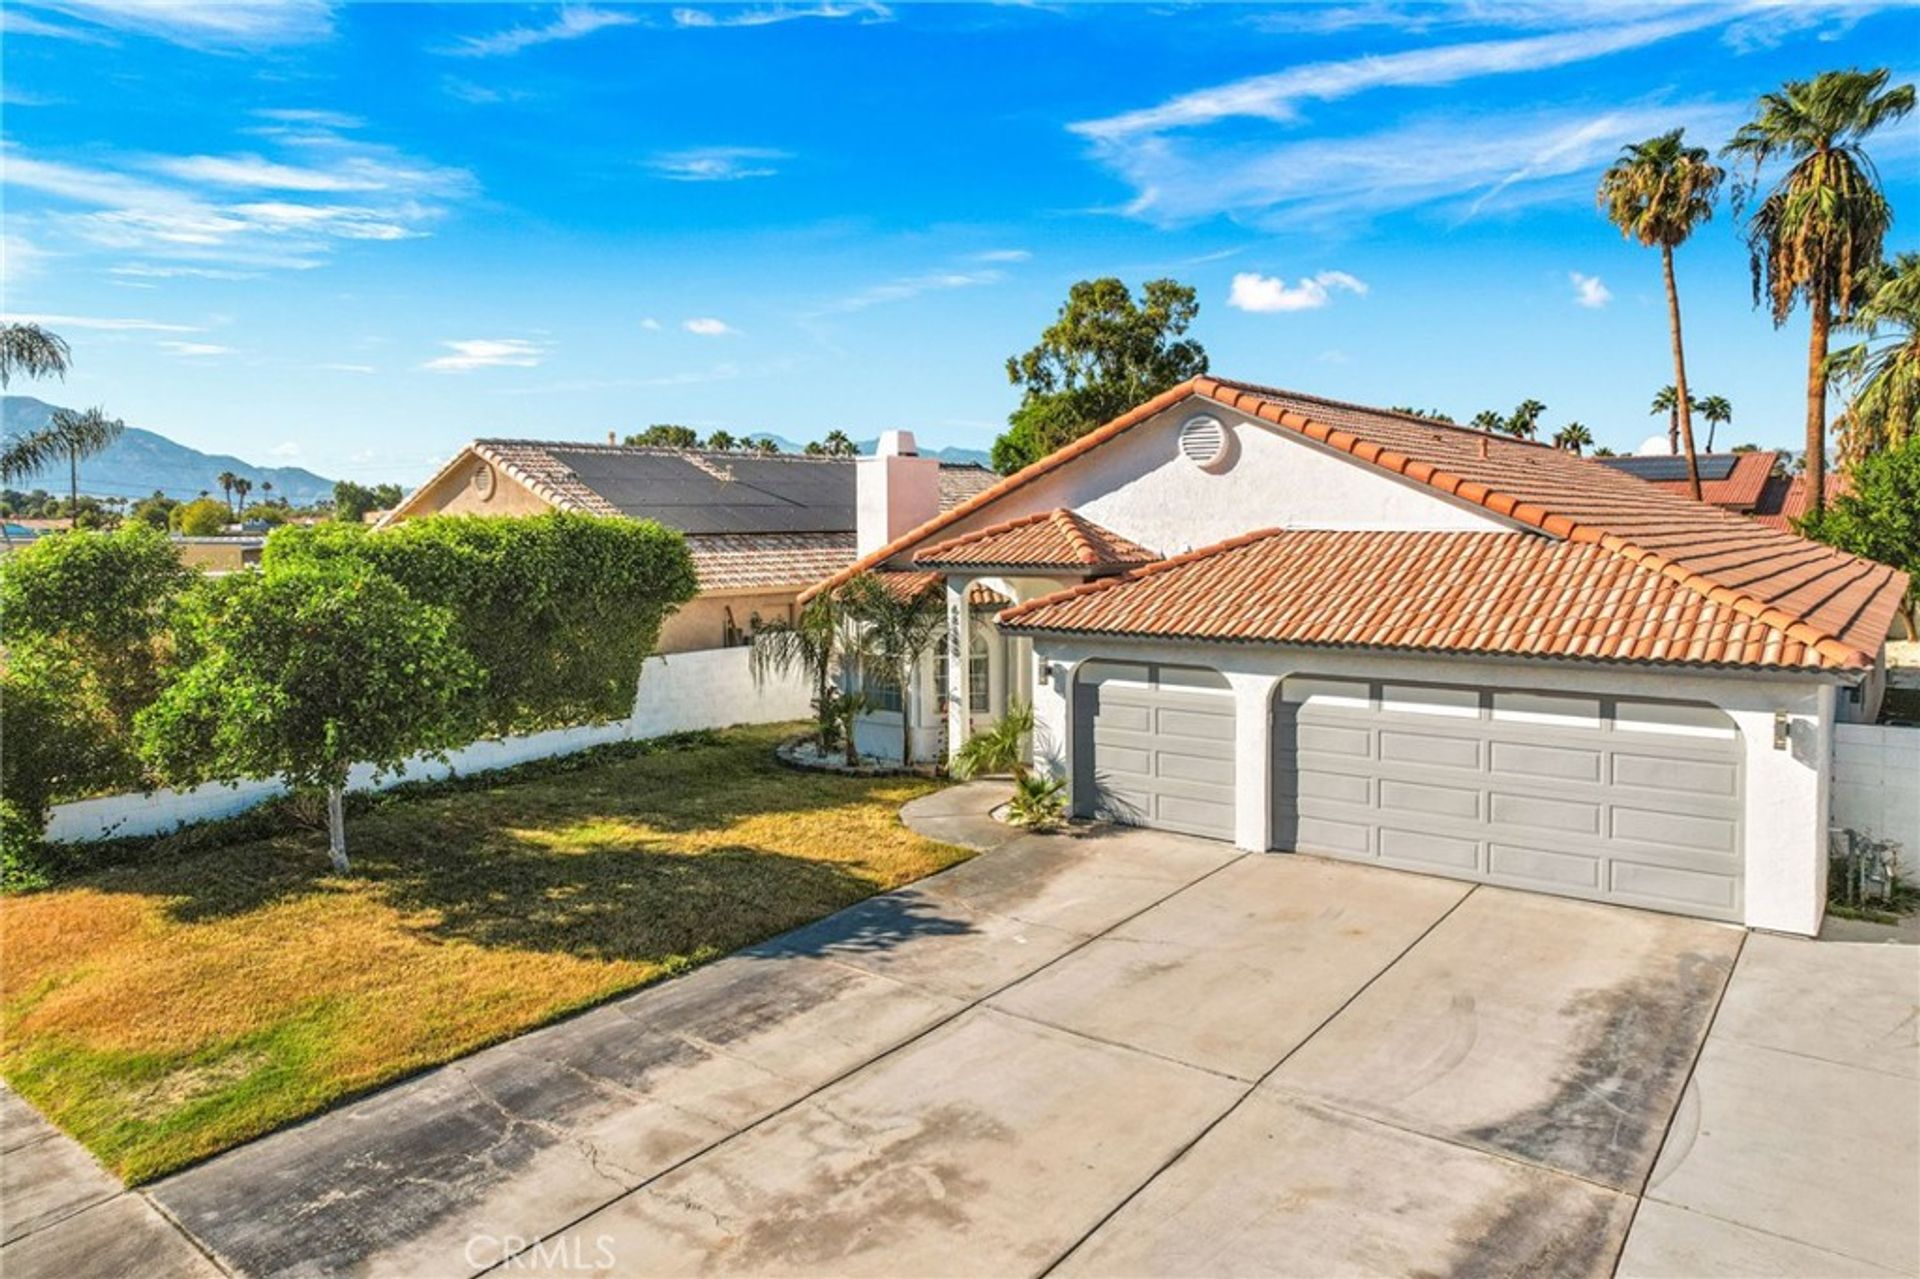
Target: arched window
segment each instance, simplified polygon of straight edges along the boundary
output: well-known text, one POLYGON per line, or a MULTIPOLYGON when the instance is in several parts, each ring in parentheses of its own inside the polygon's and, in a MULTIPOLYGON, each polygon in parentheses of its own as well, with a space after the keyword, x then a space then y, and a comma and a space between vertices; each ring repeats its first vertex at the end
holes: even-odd
POLYGON ((982 632, 976 629, 971 632, 968 695, 970 713, 976 714, 987 713, 990 709, 988 655, 988 643, 982 632))

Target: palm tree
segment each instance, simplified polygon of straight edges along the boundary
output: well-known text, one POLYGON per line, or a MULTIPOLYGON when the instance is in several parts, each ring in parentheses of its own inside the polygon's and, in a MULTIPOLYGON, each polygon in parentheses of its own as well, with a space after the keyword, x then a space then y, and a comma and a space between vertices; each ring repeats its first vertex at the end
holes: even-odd
POLYGON ((803 454, 807 456, 822 456, 826 455, 825 447, 818 441, 810 441, 803 448, 803 454))
POLYGON ((1683 145, 1683 130, 1676 130, 1627 147, 1602 177, 1596 198, 1625 237, 1660 248, 1675 374, 1675 416, 1679 441, 1685 451, 1690 495, 1699 500, 1701 493, 1686 376, 1679 305, 1672 250, 1689 239, 1696 226, 1710 219, 1725 171, 1712 163, 1707 149, 1683 145))
POLYGON ((852 457, 858 455, 858 448, 844 430, 836 429, 827 433, 822 442, 822 450, 826 455, 834 457, 852 457))
POLYGON ((252 482, 244 477, 235 477, 233 484, 233 490, 238 499, 238 508, 236 515, 243 514, 247 495, 252 490, 252 482))
POLYGON ((1809 518, 1817 522, 1824 513, 1827 361, 1831 325, 1850 320, 1864 283, 1880 260, 1892 213, 1862 143, 1869 133, 1910 113, 1916 101, 1913 85, 1887 89, 1888 70, 1826 72, 1806 81, 1791 81, 1760 98, 1754 118, 1740 128, 1723 152, 1750 163, 1751 173, 1738 190, 1743 203, 1758 192, 1760 172, 1771 159, 1785 158, 1791 166, 1756 206, 1747 228, 1756 306, 1765 298, 1776 327, 1783 325, 1797 302, 1805 302, 1811 318, 1806 396, 1805 447, 1809 518))
POLYGON ((1843 381, 1851 394, 1840 421, 1840 453, 1849 463, 1879 451, 1898 447, 1914 436, 1920 421, 1920 252, 1900 254, 1879 280, 1871 295, 1845 326, 1863 335, 1863 340, 1833 352, 1828 361, 1829 372, 1843 381))
POLYGON ((70 468, 70 493, 69 518, 71 523, 78 513, 78 466, 82 458, 94 456, 109 447, 125 430, 124 422, 107 417, 102 409, 96 407, 81 411, 60 408, 54 410, 46 427, 32 435, 44 437, 45 442, 39 447, 47 451, 50 457, 65 456, 70 468))
POLYGON ((261 484, 261 488, 263 496, 263 502, 271 501, 271 495, 273 491, 273 485, 271 481, 263 480, 261 484))
POLYGON ((1498 412, 1490 409, 1477 413, 1471 420, 1470 425, 1476 429, 1489 433, 1503 431, 1505 427, 1506 418, 1498 412))
POLYGON ((229 514, 233 515, 233 492, 238 479, 237 475, 231 471, 224 471, 216 477, 216 481, 221 488, 229 509, 229 514))
POLYGON ((65 340, 34 323, 0 323, 0 388, 6 388, 16 374, 37 380, 51 374, 64 379, 70 365, 70 349, 65 340))
POLYGON ((706 440, 705 447, 710 450, 719 451, 730 451, 740 447, 741 441, 729 432, 723 429, 713 431, 706 440))
POLYGON ((1577 455, 1583 453, 1584 449, 1593 445, 1594 439, 1589 429, 1578 421, 1568 423, 1558 430, 1552 438, 1552 442, 1555 447, 1572 452, 1577 455))
POLYGON ((845 622, 832 594, 820 594, 803 606, 793 621, 775 620, 763 624, 753 635, 748 665, 756 685, 763 685, 770 676, 801 672, 814 684, 813 706, 819 725, 822 749, 830 749, 835 728, 831 681, 838 657, 845 647, 845 622))
POLYGON ((780 454, 781 450, 778 442, 769 437, 763 436, 751 441, 752 451, 763 456, 771 456, 780 454))
POLYGON ((1708 424, 1709 430, 1705 452, 1712 454, 1718 426, 1729 424, 1732 420, 1733 412, 1730 402, 1724 396, 1712 395, 1693 401, 1693 406, 1708 424))
POLYGON ((902 766, 911 767, 911 712, 915 672, 921 657, 938 642, 947 625, 943 583, 936 576, 917 588, 902 588, 875 574, 863 573, 841 588, 841 606, 857 630, 856 636, 863 662, 871 661, 888 673, 900 690, 902 766))
POLYGON ((1528 399, 1521 402, 1510 416, 1505 419, 1500 429, 1513 437, 1531 439, 1537 434, 1539 418, 1545 413, 1547 406, 1536 399, 1528 399))

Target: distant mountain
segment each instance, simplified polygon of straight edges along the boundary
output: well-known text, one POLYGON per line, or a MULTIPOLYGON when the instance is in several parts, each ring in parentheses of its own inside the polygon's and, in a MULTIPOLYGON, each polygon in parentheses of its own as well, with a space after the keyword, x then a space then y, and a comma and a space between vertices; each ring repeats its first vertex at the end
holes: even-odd
MULTIPOLYGON (((922 455, 936 458, 944 462, 972 463, 991 468, 990 455, 987 451, 956 446, 948 446, 942 448, 921 450, 922 455)), ((771 439, 784 453, 799 453, 804 451, 805 444, 771 432, 756 432, 745 436, 749 440, 771 439)), ((856 441, 856 447, 861 454, 872 454, 878 442, 876 438, 856 441)))
MULTIPOLYGON (((87 495, 143 498, 158 490, 175 499, 190 500, 205 491, 220 495, 216 477, 226 471, 248 479, 253 485, 250 502, 263 498, 263 483, 272 483, 272 497, 301 506, 332 497, 333 481, 300 467, 261 467, 231 456, 207 454, 177 443, 158 433, 130 426, 120 439, 104 452, 80 463, 80 490, 87 495)), ((45 427, 56 406, 30 396, 1 396, 5 414, 0 419, 0 433, 9 438, 45 427)), ((63 464, 11 485, 20 489, 43 488, 54 493, 65 493, 69 474, 63 464)))

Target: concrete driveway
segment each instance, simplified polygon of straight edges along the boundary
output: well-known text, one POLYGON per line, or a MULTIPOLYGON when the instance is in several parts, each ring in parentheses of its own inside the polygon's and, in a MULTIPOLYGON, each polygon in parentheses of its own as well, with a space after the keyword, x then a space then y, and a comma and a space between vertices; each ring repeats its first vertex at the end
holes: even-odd
POLYGON ((243 1274, 1079 1274, 1667 1274, 1920 1273, 1913 950, 1752 939, 1730 927, 1302 857, 1243 856, 1221 845, 1148 832, 1028 839, 677 980, 469 1058, 160 1182, 146 1196, 224 1266, 243 1274))

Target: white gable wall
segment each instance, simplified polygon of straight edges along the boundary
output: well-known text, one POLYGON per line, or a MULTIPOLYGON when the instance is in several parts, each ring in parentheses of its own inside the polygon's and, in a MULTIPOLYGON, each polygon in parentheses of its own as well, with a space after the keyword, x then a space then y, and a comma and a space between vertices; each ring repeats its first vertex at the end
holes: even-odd
POLYGON ((1516 526, 1482 509, 1387 473, 1201 396, 1187 399, 1004 498, 932 535, 931 542, 1040 511, 1069 507, 1105 527, 1164 554, 1174 554, 1266 527, 1366 530, 1451 531, 1512 531, 1516 526), (1176 448, 1179 426, 1203 411, 1227 424, 1234 438, 1230 463, 1217 473, 1204 470, 1182 457, 1176 448))

